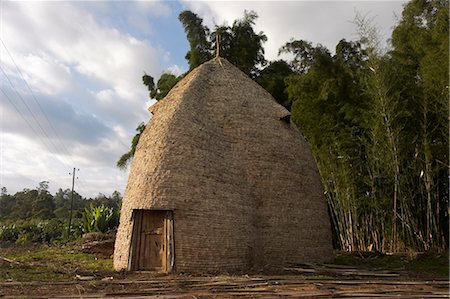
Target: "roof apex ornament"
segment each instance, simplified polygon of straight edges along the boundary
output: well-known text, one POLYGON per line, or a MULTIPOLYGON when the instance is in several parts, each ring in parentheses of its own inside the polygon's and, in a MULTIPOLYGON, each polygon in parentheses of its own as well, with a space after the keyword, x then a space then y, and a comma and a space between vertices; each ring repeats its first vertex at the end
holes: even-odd
POLYGON ((216 58, 219 57, 220 57, 220 33, 216 31, 216 58))
POLYGON ((218 60, 219 63, 222 68, 223 68, 223 66, 220 57, 221 59, 220 54, 220 33, 216 31, 216 58, 215 56, 214 60, 218 60))

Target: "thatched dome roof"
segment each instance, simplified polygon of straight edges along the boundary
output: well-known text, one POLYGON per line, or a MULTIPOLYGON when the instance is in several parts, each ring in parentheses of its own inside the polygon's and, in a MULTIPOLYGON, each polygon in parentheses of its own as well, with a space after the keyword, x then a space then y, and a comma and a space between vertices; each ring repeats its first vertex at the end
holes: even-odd
POLYGON ((330 225, 320 177, 317 167, 306 142, 294 125, 289 120, 289 112, 272 98, 270 94, 226 60, 217 57, 193 70, 172 89, 167 96, 152 107, 153 116, 142 135, 136 150, 123 200, 121 220, 117 236, 114 260, 116 270, 126 268, 128 264, 133 209, 173 210, 175 246, 175 264, 178 271, 194 272, 199 271, 230 271, 269 267, 285 266, 290 263, 322 261, 332 257, 330 225))

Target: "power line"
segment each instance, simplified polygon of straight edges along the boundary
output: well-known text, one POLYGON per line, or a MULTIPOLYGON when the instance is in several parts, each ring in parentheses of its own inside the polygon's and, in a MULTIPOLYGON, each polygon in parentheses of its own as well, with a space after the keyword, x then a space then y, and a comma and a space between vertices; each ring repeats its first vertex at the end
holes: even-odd
MULTIPOLYGON (((16 111, 21 117, 32 131, 37 137, 39 140, 49 152, 53 152, 52 151, 42 138, 36 131, 33 126, 32 126, 28 120, 19 109, 4 90, 0 87, 0 90, 16 111)), ((82 188, 79 188, 83 193, 88 194, 88 192, 84 189, 86 188, 79 186, 82 188)), ((67 162, 60 158, 62 163, 66 166, 70 165, 67 162)))
MULTIPOLYGON (((3 89, 2 92, 20 115, 31 129, 34 133, 49 151, 56 154, 61 153, 59 149, 56 145, 50 138, 47 133, 38 120, 16 88, 2 67, 0 66, 1 70, 15 92, 30 113, 37 124, 41 130, 53 146, 55 150, 51 150, 43 140, 20 110, 14 103, 8 95, 7 95, 3 89)), ((6 45, 2 39, 0 39, 3 45, 16 68, 21 78, 29 90, 33 98, 47 121, 53 132, 57 138, 62 148, 72 164, 73 165, 75 164, 70 157, 70 152, 69 152, 59 136, 50 120, 40 104, 31 88, 24 77, 21 71, 10 52, 6 45)), ((61 156, 61 162, 67 166, 69 165, 61 156)), ((89 194, 84 188, 80 188, 84 193, 89 194)))
MULTIPOLYGON (((17 89, 8 76, 2 67, 0 65, 0 69, 5 76, 18 97, 20 98, 22 102, 30 113, 37 124, 54 148, 53 151, 44 141, 40 134, 39 134, 20 110, 14 102, 2 88, 0 88, 1 92, 5 95, 6 98, 32 131, 38 138, 40 142, 44 145, 47 150, 52 153, 57 154, 59 153, 59 149, 53 142, 48 135, 32 111, 18 91, 17 89)), ((68 167, 68 163, 61 156, 60 161, 68 167)), ((84 190, 83 190, 86 194, 88 193, 84 190)))
POLYGON ((12 82, 9 77, 1 66, 0 65, 0 69, 6 78, 17 95, 25 106, 40 129, 45 136, 54 147, 57 151, 58 150, 56 146, 53 142, 51 138, 49 137, 47 133, 38 120, 35 115, 30 108, 26 102, 20 94, 13 83, 12 82))
POLYGON ((14 108, 19 114, 33 132, 47 149, 48 150, 51 152, 52 152, 51 150, 41 137, 36 131, 32 125, 31 125, 27 119, 18 108, 7 94, 1 87, 0 90, 5 96, 14 108))
POLYGON ((68 156, 70 156, 69 152, 65 146, 57 132, 52 123, 43 109, 36 97, 33 91, 25 79, 20 69, 16 63, 12 55, 9 50, 4 41, 0 38, 0 40, 3 45, 16 68, 21 78, 24 82, 31 94, 34 100, 38 106, 45 118, 53 132, 68 156))
MULTIPOLYGON (((0 66, 1 70, 15 92, 27 109, 30 114, 41 130, 42 132, 49 141, 55 150, 53 151, 51 150, 20 110, 14 103, 8 95, 1 89, 2 93, 3 93, 14 108, 20 115, 24 120, 33 132, 50 152, 52 152, 55 154, 64 154, 60 157, 60 161, 67 166, 70 164, 63 158, 65 154, 72 164, 72 165, 76 165, 72 159, 69 151, 60 137, 50 119, 42 107, 32 89, 28 83, 20 69, 14 59, 14 58, 3 40, 0 38, 2 44, 8 54, 16 69, 18 73, 30 92, 41 113, 43 115, 58 141, 63 151, 60 150, 49 136, 29 106, 24 99, 20 94, 6 73, 4 69, 0 66)), ((80 179, 79 184, 79 188, 83 193, 88 194, 87 189, 88 189, 80 179)), ((126 146, 121 140, 120 142, 125 146, 126 146)))

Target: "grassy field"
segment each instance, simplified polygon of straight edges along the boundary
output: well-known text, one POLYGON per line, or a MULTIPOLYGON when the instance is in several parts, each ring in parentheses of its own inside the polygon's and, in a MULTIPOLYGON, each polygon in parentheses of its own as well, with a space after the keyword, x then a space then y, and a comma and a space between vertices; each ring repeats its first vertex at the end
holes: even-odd
MULTIPOLYGON (((65 281, 89 279, 101 279, 107 277, 123 277, 124 273, 118 273, 113 270, 111 257, 104 254, 83 253, 79 245, 37 246, 15 246, 7 248, 0 248, 0 282, 16 281, 20 282, 41 281, 65 281)), ((413 256, 399 255, 352 254, 342 253, 337 254, 333 264, 352 267, 365 270, 381 270, 400 271, 412 279, 417 278, 429 279, 427 278, 447 279, 449 275, 449 262, 448 253, 438 255, 417 255, 413 256)), ((333 278, 328 275, 324 276, 319 273, 311 278, 333 278)))
POLYGON ((73 246, 26 246, 22 247, 13 247, 2 249, 0 247, 0 258, 7 258, 0 267, 0 281, 65 281, 82 277, 90 276, 96 278, 114 275, 111 258, 106 258, 100 255, 80 252, 73 246))
POLYGON ((334 262, 333 264, 350 266, 372 270, 378 269, 396 271, 403 271, 408 273, 413 279, 414 277, 421 278, 435 278, 447 279, 449 276, 449 255, 448 251, 442 254, 406 254, 390 255, 368 254, 365 255, 356 253, 341 253, 336 255, 334 262))

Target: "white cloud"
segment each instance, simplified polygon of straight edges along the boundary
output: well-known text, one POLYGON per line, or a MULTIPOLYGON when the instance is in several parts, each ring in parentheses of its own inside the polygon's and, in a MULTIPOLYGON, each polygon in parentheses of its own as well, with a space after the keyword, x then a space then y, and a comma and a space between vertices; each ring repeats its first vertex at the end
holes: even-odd
MULTIPOLYGON (((5 11, 14 10, 14 13, 5 13, 2 20, 3 26, 2 38, 17 55, 30 55, 47 58, 47 63, 51 62, 47 57, 53 57, 54 64, 61 67, 73 68, 81 74, 93 80, 98 80, 102 83, 112 85, 118 89, 122 86, 126 88, 140 87, 140 78, 144 69, 157 73, 161 73, 161 67, 159 57, 164 54, 162 50, 151 46, 148 42, 141 41, 126 33, 122 33, 115 28, 102 26, 98 24, 91 14, 78 8, 74 4, 65 2, 51 3, 47 2, 41 3, 17 2, 4 4, 5 11), (21 43, 15 42, 16 36, 20 36, 21 43), (35 35, 41 38, 36 40, 35 35)), ((20 63, 21 70, 29 67, 26 63, 20 63)), ((32 74, 34 78, 37 74, 32 74)))
POLYGON ((76 183, 76 190, 84 196, 94 196, 100 192, 109 194, 116 190, 123 192, 128 174, 115 168, 113 164, 121 154, 127 149, 116 140, 114 144, 109 144, 107 139, 100 140, 96 146, 89 146, 78 144, 71 151, 71 156, 62 156, 56 153, 37 147, 35 142, 29 140, 16 135, 3 135, 1 150, 2 161, 0 169, 0 185, 6 186, 9 192, 13 193, 24 188, 35 188, 41 180, 50 180, 50 190, 53 194, 59 188, 70 188, 70 177, 67 173, 75 166, 83 171, 78 174, 80 184, 76 183))
MULTIPOLYGON (((1 125, 2 137, 1 167, 0 180, 11 192, 27 187, 32 189, 40 180, 50 180, 52 188, 65 187, 63 177, 74 166, 84 169, 79 178, 85 176, 84 191, 90 196, 99 192, 107 193, 116 190, 123 191, 127 174, 116 169, 115 162, 127 149, 137 123, 150 117, 146 109, 149 94, 140 81, 144 71, 158 75, 165 67, 163 57, 167 57, 167 51, 151 44, 148 38, 139 38, 116 24, 99 18, 94 12, 111 13, 121 7, 137 12, 143 18, 140 25, 144 26, 150 22, 143 19, 151 16, 168 16, 171 12, 166 3, 126 3, 118 4, 70 2, 9 2, 1 1, 1 37, 47 115, 42 114, 22 81, 4 47, 0 44, 0 63, 15 84, 18 91, 34 113, 46 134, 42 132, 32 117, 20 102, 17 96, 1 75, 1 88, 7 92, 36 131, 31 130, 7 101, 0 102, 2 115, 1 125), (48 115, 56 131, 56 136, 46 119, 48 115)), ((127 24, 133 27, 139 24, 127 24)))
POLYGON ((40 91, 52 95, 60 93, 67 90, 72 86, 70 68, 58 61, 53 59, 47 55, 38 56, 34 54, 29 54, 21 58, 19 64, 26 67, 21 67, 24 78, 30 85, 33 90, 40 91))
POLYGON ((174 75, 179 76, 187 71, 183 69, 179 66, 174 64, 175 65, 171 65, 167 68, 167 72, 168 72, 174 75))
POLYGON ((46 153, 36 147, 34 142, 16 135, 8 134, 2 134, 2 144, 1 149, 2 163, 0 169, 0 184, 6 187, 11 194, 24 188, 33 188, 37 186, 39 182, 46 180, 50 181, 50 190, 53 194, 59 188, 65 189, 71 187, 71 177, 69 173, 74 165, 81 170, 77 173, 76 190, 84 196, 94 196, 100 192, 110 194, 115 190, 123 192, 125 186, 128 173, 110 167, 107 160, 113 154, 108 154, 109 149, 113 148, 116 155, 121 149, 113 143, 107 144, 111 141, 104 140, 94 148, 84 146, 80 146, 77 150, 78 154, 71 157, 61 157, 49 152, 46 153), (93 168, 92 165, 92 160, 99 160, 93 168), (13 148, 4 144, 16 144, 13 148), (8 161, 14 161, 14 163, 8 163, 8 161), (98 151, 99 148, 103 148, 103 150, 98 151))
POLYGON ((2 163, 0 171, 0 177, 3 185, 7 187, 9 191, 16 191, 37 186, 39 182, 44 180, 57 181, 61 175, 58 171, 64 164, 63 160, 59 157, 48 151, 44 151, 39 147, 37 147, 35 142, 29 139, 16 134, 2 133, 2 149, 1 153, 2 159, 2 163))
POLYGON ((355 10, 375 16, 378 24, 385 39, 389 38, 391 27, 395 24, 394 12, 400 15, 404 1, 337 1, 232 1, 228 2, 222 1, 184 1, 185 5, 200 16, 209 28, 226 23, 231 25, 234 20, 242 18, 244 10, 253 10, 260 16, 256 21, 255 32, 263 31, 269 39, 265 45, 266 57, 270 60, 278 59, 278 49, 292 38, 310 41, 314 44, 319 43, 326 46, 332 52, 340 39, 345 38, 349 40, 356 39, 356 30, 352 22, 355 16, 355 10))
POLYGON ((110 89, 105 89, 95 93, 95 97, 101 102, 107 104, 112 104, 113 100, 114 91, 110 89))

